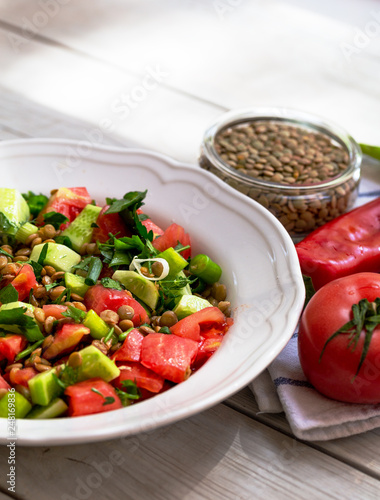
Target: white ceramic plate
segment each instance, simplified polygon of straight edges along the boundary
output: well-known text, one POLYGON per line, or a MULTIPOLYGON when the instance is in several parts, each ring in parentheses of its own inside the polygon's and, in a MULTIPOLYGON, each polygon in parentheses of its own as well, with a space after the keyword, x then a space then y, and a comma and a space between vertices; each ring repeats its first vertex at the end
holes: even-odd
MULTIPOLYGON (((172 222, 183 225, 191 235, 194 254, 201 252, 211 255, 223 268, 223 282, 227 285, 233 309, 234 322, 221 347, 207 363, 187 381, 162 394, 128 408, 91 416, 53 420, 19 420, 17 424, 18 444, 27 445, 67 444, 94 441, 134 434, 174 422, 206 409, 225 399, 245 386, 271 362, 287 343, 297 323, 304 300, 304 288, 296 254, 292 241, 280 223, 267 211, 258 204, 228 186, 212 175, 194 166, 180 164, 164 156, 145 151, 118 149, 71 141, 42 139, 4 142, 0 144, 1 186, 47 193, 52 189, 59 187, 86 186, 93 197, 102 204, 106 196, 120 197, 130 190, 148 190, 145 209, 157 224, 166 227, 172 222)), ((0 419, 0 441, 5 444, 7 438, 7 419, 0 419)))

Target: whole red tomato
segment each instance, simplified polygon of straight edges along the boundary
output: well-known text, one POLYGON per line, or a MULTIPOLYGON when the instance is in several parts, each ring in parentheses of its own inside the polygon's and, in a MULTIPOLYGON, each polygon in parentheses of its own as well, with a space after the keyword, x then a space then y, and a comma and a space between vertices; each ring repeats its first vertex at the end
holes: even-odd
MULTIPOLYGON (((361 358, 366 337, 370 338, 363 327, 358 335, 357 345, 349 345, 350 337, 348 333, 340 334, 332 339, 325 345, 327 340, 344 325, 353 319, 352 306, 365 298, 372 304, 380 295, 380 274, 374 273, 358 273, 330 282, 317 291, 310 301, 305 309, 301 319, 298 341, 299 355, 302 368, 309 382, 320 392, 330 398, 346 402, 375 404, 380 402, 380 325, 376 326, 370 339, 368 350, 359 372, 357 373, 361 358)), ((380 298, 377 314, 380 315, 380 298)))

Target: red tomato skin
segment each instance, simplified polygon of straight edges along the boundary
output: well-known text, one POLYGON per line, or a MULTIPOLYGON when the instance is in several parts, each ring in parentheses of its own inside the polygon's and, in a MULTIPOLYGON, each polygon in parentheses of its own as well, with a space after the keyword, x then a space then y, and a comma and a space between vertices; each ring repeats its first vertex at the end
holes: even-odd
POLYGON ((105 243, 109 238, 109 233, 119 238, 127 236, 131 236, 131 234, 118 213, 110 214, 104 214, 109 209, 109 205, 104 206, 99 215, 96 224, 99 226, 93 230, 93 234, 92 238, 94 242, 98 241, 101 243, 105 243))
POLYGON ((201 336, 201 340, 199 343, 199 347, 197 355, 192 367, 195 370, 199 369, 216 351, 220 346, 223 339, 223 335, 213 334, 211 335, 201 336))
POLYGON ((380 404, 380 326, 374 330, 367 356, 358 374, 354 379, 359 363, 364 341, 364 332, 360 336, 358 344, 354 351, 348 347, 348 335, 339 335, 327 345, 320 362, 319 360, 324 344, 331 335, 346 323, 352 319, 351 306, 365 298, 372 302, 380 295, 380 275, 376 273, 359 273, 332 281, 317 291, 308 304, 301 318, 298 339, 298 346, 300 362, 305 375, 311 384, 320 392, 329 398, 351 403, 380 404))
POLYGON ((142 342, 144 337, 137 329, 133 329, 128 335, 124 341, 122 345, 111 357, 114 361, 130 361, 139 362, 141 357, 141 352, 142 342))
POLYGON ((113 289, 107 288, 100 284, 92 287, 86 292, 84 299, 84 303, 86 306, 87 310, 92 309, 99 315, 103 311, 108 309, 116 312, 123 305, 127 305, 133 308, 136 313, 132 319, 134 326, 138 326, 141 324, 149 321, 149 316, 143 307, 127 292, 113 289))
POLYGON ((0 360, 7 359, 9 364, 13 363, 15 358, 17 354, 24 350, 28 342, 26 338, 22 335, 14 334, 10 334, 0 338, 0 360))
POLYGON ((212 327, 219 327, 222 332, 227 328, 226 316, 216 307, 208 307, 186 317, 179 321, 169 329, 172 333, 178 336, 191 339, 197 341, 201 341, 201 331, 202 329, 206 330, 212 327))
POLYGON ((21 385, 27 388, 29 388, 28 384, 28 380, 29 380, 39 373, 39 372, 32 367, 25 367, 27 368, 17 369, 12 369, 10 372, 9 379, 11 383, 13 386, 17 385, 21 385))
MULTIPOLYGON (((157 226, 150 218, 140 222, 144 225, 148 231, 153 231, 155 239, 158 236, 162 235, 165 232, 158 226, 157 226)), ((137 209, 137 214, 143 214, 143 212, 141 209, 137 209)))
MULTIPOLYGON (((179 242, 184 246, 191 245, 190 236, 185 231, 183 227, 175 223, 173 223, 166 229, 162 235, 153 240, 152 244, 155 248, 161 252, 171 247, 175 247, 179 242)), ((179 253, 187 260, 191 256, 191 248, 179 253)))
POLYGON ((44 220, 43 215, 49 212, 54 211, 62 214, 69 218, 69 222, 61 225, 59 229, 63 230, 76 218, 86 205, 90 204, 92 200, 86 188, 84 187, 76 187, 72 188, 59 188, 50 198, 46 206, 40 212, 36 219, 36 225, 44 225, 44 220))
POLYGON ((147 390, 153 393, 157 393, 162 390, 164 383, 164 379, 153 371, 139 363, 130 362, 119 365, 120 371, 120 375, 111 383, 123 391, 122 381, 126 380, 130 380, 136 383, 137 387, 147 390))
POLYGON ((63 305, 53 304, 45 304, 47 305, 43 305, 43 310, 45 314, 46 317, 51 316, 58 320, 58 319, 62 319, 65 317, 61 314, 66 311, 67 311, 67 306, 63 305))
POLYGON ((43 357, 48 360, 52 359, 58 356, 72 352, 82 339, 83 336, 90 333, 90 329, 86 327, 81 324, 64 324, 61 329, 60 329, 55 333, 53 342, 46 349, 43 354, 43 357))
POLYGON ((18 300, 21 301, 25 300, 28 297, 31 290, 38 286, 38 284, 32 267, 28 264, 24 264, 20 269, 16 276, 11 283, 12 285, 18 293, 18 300))
POLYGON ((142 344, 141 359, 141 363, 145 366, 166 379, 176 383, 182 382, 190 376, 191 372, 191 366, 198 352, 198 343, 188 338, 182 338, 175 335, 155 333, 151 333, 145 337, 142 344))
POLYGON ((112 385, 99 378, 93 378, 75 384, 70 386, 65 389, 65 395, 69 397, 69 404, 68 415, 72 417, 94 414, 123 408, 121 402, 112 385), (110 397, 115 398, 113 403, 104 405, 105 398, 110 397), (93 388, 100 392, 103 396, 91 390, 93 388))
POLYGON ((5 379, 0 375, 0 389, 5 389, 9 390, 11 387, 5 379))

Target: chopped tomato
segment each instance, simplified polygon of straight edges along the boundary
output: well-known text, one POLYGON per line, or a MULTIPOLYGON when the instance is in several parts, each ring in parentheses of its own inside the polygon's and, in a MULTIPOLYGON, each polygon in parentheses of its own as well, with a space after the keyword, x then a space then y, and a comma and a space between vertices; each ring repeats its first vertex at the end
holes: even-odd
POLYGON ((101 243, 105 243, 109 238, 109 233, 119 238, 126 236, 131 236, 130 232, 124 223, 119 213, 105 214, 105 212, 109 209, 109 205, 104 206, 99 215, 96 223, 98 227, 93 230, 93 234, 92 238, 94 242, 98 241, 101 243))
POLYGON ((29 295, 31 290, 35 288, 38 284, 32 267, 28 264, 24 264, 20 269, 18 273, 11 283, 11 285, 15 288, 18 293, 18 300, 21 301, 25 300, 29 295))
POLYGON ((171 327, 170 329, 172 333, 178 336, 188 338, 197 341, 201 340, 201 331, 209 329, 212 327, 216 327, 221 332, 225 332, 228 328, 227 320, 224 314, 216 307, 208 307, 186 317, 181 320, 171 327))
POLYGON ((94 414, 122 408, 122 404, 113 387, 102 379, 98 378, 93 378, 75 384, 70 386, 65 389, 65 395, 69 397, 69 407, 68 412, 69 416, 80 416, 94 414))
POLYGON ((45 317, 51 316, 58 320, 63 318, 65 317, 61 314, 66 311, 67 311, 67 306, 63 305, 53 304, 45 304, 47 305, 43 305, 43 310, 45 314, 45 317))
MULTIPOLYGON (((175 223, 173 223, 165 230, 163 234, 155 239, 152 243, 155 248, 161 252, 171 247, 175 247, 179 243, 184 246, 191 245, 189 233, 186 233, 183 227, 175 223)), ((187 260, 191 255, 191 248, 179 253, 187 260)))
POLYGON ((92 200, 86 188, 84 187, 75 187, 73 188, 60 188, 51 196, 46 206, 42 210, 36 219, 37 225, 44 225, 44 220, 43 215, 52 211, 60 213, 68 217, 69 222, 61 225, 60 229, 63 230, 73 221, 86 205, 90 204, 92 200))
POLYGON ((211 356, 220 346, 223 339, 223 335, 214 333, 212 334, 208 334, 205 336, 201 335, 201 340, 199 344, 199 348, 197 356, 194 362, 193 368, 196 369, 200 368, 211 356))
POLYGON ((0 389, 5 389, 9 390, 11 387, 5 379, 0 375, 0 389))
POLYGON ((10 371, 9 378, 10 382, 14 385, 22 385, 28 388, 28 380, 29 380, 39 373, 39 372, 32 367, 25 367, 27 368, 17 369, 13 369, 10 371))
POLYGON ((127 305, 133 308, 135 313, 132 319, 134 326, 138 326, 141 324, 149 321, 149 317, 143 306, 132 297, 130 293, 126 291, 107 288, 100 284, 90 287, 86 293, 84 299, 84 303, 87 309, 93 309, 99 316, 102 311, 109 309, 115 312, 123 305, 127 305))
MULTIPOLYGON (((155 238, 158 236, 162 235, 164 232, 161 228, 154 223, 150 218, 146 219, 141 221, 142 225, 144 225, 148 231, 153 231, 154 237, 155 238)), ((143 214, 143 210, 139 209, 137 211, 138 214, 143 214)))
POLYGON ((141 359, 142 364, 164 378, 176 383, 182 382, 190 376, 191 372, 191 365, 197 354, 198 350, 198 343, 188 338, 182 338, 175 335, 156 333, 151 333, 145 337, 142 344, 141 359))
POLYGON ((0 337, 0 360, 7 359, 9 363, 13 363, 15 358, 17 354, 24 350, 28 342, 26 338, 22 335, 14 334, 9 334, 2 337, 0 337))
POLYGON ((145 389, 153 393, 157 393, 160 392, 164 384, 164 378, 148 368, 144 366, 139 363, 123 363, 120 367, 120 373, 119 377, 115 379, 112 383, 117 387, 123 390, 122 382, 125 380, 130 380, 134 382, 139 388, 145 389))
POLYGON ((137 329, 133 329, 128 335, 124 341, 123 344, 111 357, 114 361, 133 361, 137 362, 140 361, 141 351, 142 342, 144 337, 137 329))
POLYGON ((82 339, 83 336, 90 333, 90 329, 86 327, 81 324, 64 324, 61 329, 60 329, 55 333, 53 342, 46 349, 43 354, 44 358, 49 360, 58 356, 61 355, 72 352, 82 339))

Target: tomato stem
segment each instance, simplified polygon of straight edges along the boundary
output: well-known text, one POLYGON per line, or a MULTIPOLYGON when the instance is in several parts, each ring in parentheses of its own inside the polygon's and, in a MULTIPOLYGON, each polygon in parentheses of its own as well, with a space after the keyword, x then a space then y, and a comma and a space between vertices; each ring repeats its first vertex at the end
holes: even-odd
POLYGON ((340 335, 349 335, 349 340, 347 344, 347 349, 351 348, 351 353, 355 350, 359 341, 362 332, 364 331, 364 342, 357 370, 353 379, 357 376, 366 357, 368 352, 374 330, 380 323, 380 298, 376 298, 374 302, 370 303, 367 298, 360 300, 359 303, 352 306, 352 311, 353 319, 345 324, 327 339, 322 349, 319 359, 320 362, 327 346, 333 339, 340 335))

